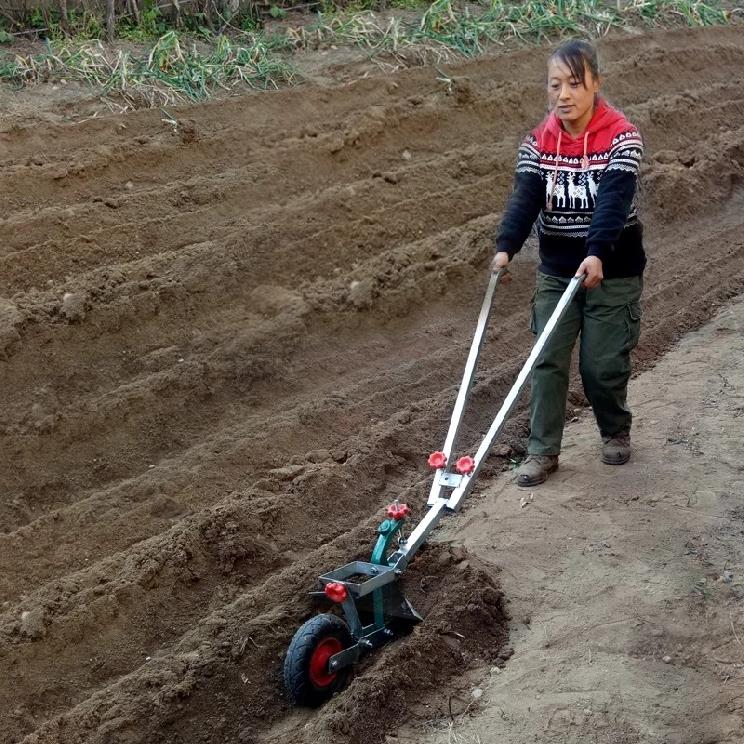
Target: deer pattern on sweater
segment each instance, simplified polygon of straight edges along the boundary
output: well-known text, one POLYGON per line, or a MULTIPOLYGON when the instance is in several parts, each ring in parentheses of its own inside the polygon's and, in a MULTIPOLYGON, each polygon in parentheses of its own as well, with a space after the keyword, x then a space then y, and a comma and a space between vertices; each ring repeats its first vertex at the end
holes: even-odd
MULTIPOLYGON (((599 192, 602 175, 613 168, 637 174, 643 151, 640 135, 635 131, 626 131, 614 138, 609 149, 603 152, 593 152, 588 155, 588 163, 582 163, 582 158, 539 152, 537 140, 532 136, 526 138, 519 151, 517 171, 537 173, 543 178, 545 189, 545 205, 538 220, 538 230, 547 235, 570 237, 586 237, 599 192)), ((627 225, 638 221, 635 199, 627 219, 627 225)))

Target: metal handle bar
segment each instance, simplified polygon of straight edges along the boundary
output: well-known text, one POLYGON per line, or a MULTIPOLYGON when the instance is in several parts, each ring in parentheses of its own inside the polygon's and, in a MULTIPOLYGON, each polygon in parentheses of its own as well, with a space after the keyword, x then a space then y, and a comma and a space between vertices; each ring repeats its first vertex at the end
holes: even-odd
MULTIPOLYGON (((542 332, 535 343, 527 359, 476 453, 473 472, 461 478, 448 499, 439 496, 442 484, 436 489, 437 497, 427 513, 391 558, 389 564, 399 571, 403 570, 437 524, 445 510, 456 511, 470 491, 495 438, 501 431, 549 338, 584 281, 586 273, 571 279, 542 332)), ((485 300, 479 317, 478 325, 463 379, 463 385, 457 399, 463 406, 468 393, 474 370, 469 367, 474 348, 478 347, 474 357, 477 360, 494 290, 503 270, 491 277, 485 300)), ((453 413, 452 422, 461 420, 463 410, 457 410, 453 413)), ((455 439, 456 427, 452 435, 452 423, 447 439, 455 439)), ((435 485, 440 482, 441 470, 436 470, 435 485)), ((436 493, 433 485, 431 493, 436 493)))
POLYGON ((503 268, 491 274, 481 307, 474 336, 471 345, 462 380, 452 413, 449 427, 442 451, 446 458, 446 467, 437 469, 432 484, 427 504, 432 505, 439 497, 443 486, 441 482, 443 473, 450 472, 451 464, 449 460, 456 443, 459 428, 477 364, 491 311, 493 298, 497 286, 502 276, 508 272, 503 268))

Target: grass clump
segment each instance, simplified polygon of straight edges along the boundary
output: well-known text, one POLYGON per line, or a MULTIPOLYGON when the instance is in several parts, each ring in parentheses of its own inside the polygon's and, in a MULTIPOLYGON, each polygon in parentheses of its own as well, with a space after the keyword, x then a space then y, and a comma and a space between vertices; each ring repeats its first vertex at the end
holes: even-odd
MULTIPOLYGON (((141 2, 137 22, 120 19, 121 36, 135 43, 155 39, 148 51, 125 50, 101 44, 102 29, 90 14, 68 15, 68 25, 75 21, 79 34, 74 40, 55 32, 48 34, 45 51, 27 56, 0 51, 0 80, 23 85, 62 78, 84 81, 102 89, 105 96, 123 98, 129 106, 153 106, 203 100, 217 91, 233 91, 242 86, 263 89, 289 85, 299 77, 287 59, 293 50, 351 46, 364 47, 374 59, 392 58, 397 66, 471 58, 511 39, 524 43, 540 43, 569 35, 596 38, 623 27, 706 26, 729 23, 740 10, 725 10, 714 0, 618 0, 615 4, 602 0, 473 0, 462 6, 454 6, 452 0, 433 0, 421 14, 409 9, 420 0, 387 0, 398 8, 377 14, 368 10, 337 12, 333 0, 319 0, 330 12, 318 12, 314 22, 297 26, 282 24, 281 31, 269 35, 252 10, 223 23, 230 35, 214 32, 199 23, 199 15, 191 17, 191 27, 180 31, 169 28, 155 1, 141 2)), ((353 0, 359 8, 381 0, 353 0)), ((50 20, 48 15, 36 18, 39 23, 50 20)))
POLYGON ((128 50, 110 50, 99 41, 86 43, 66 42, 57 44, 48 42, 48 52, 32 55, 16 55, 11 59, 0 59, 0 79, 17 84, 30 84, 63 78, 86 82, 101 89, 104 97, 119 97, 132 107, 165 105, 206 99, 216 90, 231 91, 240 86, 262 89, 275 88, 292 82, 295 72, 289 65, 275 57, 266 38, 251 38, 248 44, 241 44, 223 35, 215 38, 212 44, 200 48, 194 40, 186 40, 172 30, 161 36, 147 54, 138 54, 128 50))
POLYGON ((394 16, 382 22, 372 13, 320 15, 316 24, 298 30, 296 37, 301 47, 343 43, 359 45, 377 51, 389 52, 405 58, 407 52, 437 59, 455 56, 472 57, 484 52, 487 46, 513 39, 528 43, 537 43, 566 36, 601 37, 611 30, 631 26, 657 27, 682 23, 689 26, 703 26, 729 23, 732 12, 722 9, 719 5, 698 0, 638 0, 610 5, 602 0, 530 0, 518 3, 501 0, 483 0, 476 4, 457 9, 450 0, 434 0, 418 21, 407 21, 394 16))

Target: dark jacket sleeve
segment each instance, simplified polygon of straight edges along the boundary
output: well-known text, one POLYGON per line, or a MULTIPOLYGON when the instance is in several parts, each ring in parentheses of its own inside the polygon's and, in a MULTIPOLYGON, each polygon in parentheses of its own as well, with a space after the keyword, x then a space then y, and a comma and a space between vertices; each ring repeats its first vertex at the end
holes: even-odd
POLYGON ((631 133, 626 143, 614 149, 611 153, 609 162, 600 180, 593 214, 586 242, 587 256, 595 256, 604 261, 610 255, 624 228, 632 208, 636 189, 638 172, 642 155, 642 144, 637 133, 631 133))
POLYGON ((545 202, 545 189, 539 166, 540 162, 536 141, 530 136, 524 140, 519 150, 515 179, 514 189, 507 203, 495 241, 495 251, 506 251, 511 258, 521 249, 531 230, 545 202))

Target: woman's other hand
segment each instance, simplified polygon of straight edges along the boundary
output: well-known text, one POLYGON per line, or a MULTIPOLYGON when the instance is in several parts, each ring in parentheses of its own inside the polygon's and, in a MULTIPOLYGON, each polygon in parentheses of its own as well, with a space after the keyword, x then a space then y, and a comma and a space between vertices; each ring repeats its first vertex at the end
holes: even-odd
POLYGON ((503 270, 500 281, 504 283, 511 281, 511 276, 507 269, 510 260, 509 253, 502 251, 496 253, 492 261, 490 269, 492 273, 496 273, 499 271, 503 270))
POLYGON ((588 289, 591 289, 598 286, 603 279, 603 269, 601 259, 595 256, 588 256, 581 264, 576 272, 576 276, 587 275, 582 285, 588 289))

